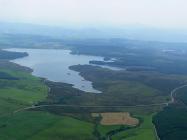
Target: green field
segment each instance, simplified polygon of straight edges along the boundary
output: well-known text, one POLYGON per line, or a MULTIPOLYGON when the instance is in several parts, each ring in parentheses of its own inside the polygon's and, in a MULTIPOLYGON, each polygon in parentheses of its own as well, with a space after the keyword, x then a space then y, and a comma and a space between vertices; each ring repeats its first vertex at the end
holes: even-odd
POLYGON ((12 115, 14 116, 0 118, 1 125, 0 130, 0 139, 7 140, 13 139, 16 140, 49 140, 54 139, 52 140, 69 139, 74 139, 81 140, 94 139, 94 136, 92 135, 93 129, 93 124, 68 117, 64 116, 58 116, 45 112, 38 112, 26 111, 28 112, 23 112, 16 114, 12 115))
POLYGON ((3 115, 10 113, 18 109, 23 108, 27 106, 31 106, 33 104, 43 100, 47 97, 47 90, 48 90, 47 86, 44 85, 41 79, 31 76, 29 73, 21 71, 14 69, 10 70, 12 69, 1 68, 0 71, 2 73, 6 73, 6 77, 9 76, 8 78, 1 78, 2 76, 0 78, 0 101, 1 106, 0 110, 0 114, 3 115))
POLYGON ((141 117, 143 121, 141 125, 138 127, 134 129, 132 129, 125 131, 113 136, 112 139, 115 140, 123 140, 121 139, 130 140, 156 140, 156 137, 154 127, 152 123, 152 115, 149 115, 145 116, 139 116, 141 117))
MULTIPOLYGON (((64 139, 69 140, 96 140, 99 138, 94 135, 94 128, 95 124, 93 123, 82 120, 75 119, 71 117, 65 116, 60 116, 45 112, 37 111, 27 111, 23 112, 20 112, 12 115, 8 117, 0 117, 0 139, 7 140, 13 139, 18 140, 49 140, 53 139, 54 140, 60 140, 64 139), (19 130, 21 131, 16 131, 19 130)), ((124 138, 128 139, 129 140, 133 140, 144 139, 155 140, 155 136, 152 123, 151 122, 151 116, 144 116, 144 122, 139 127, 130 129, 123 132, 118 133, 112 137, 112 140, 120 140, 124 138)), ((119 127, 121 126, 104 126, 98 125, 98 131, 100 134, 100 138, 107 138, 105 137, 108 132, 121 128, 119 127)))

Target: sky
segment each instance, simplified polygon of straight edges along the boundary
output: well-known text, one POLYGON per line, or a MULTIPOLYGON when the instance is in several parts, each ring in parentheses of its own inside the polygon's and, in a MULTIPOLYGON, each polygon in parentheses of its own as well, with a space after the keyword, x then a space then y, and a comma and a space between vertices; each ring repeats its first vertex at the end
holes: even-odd
POLYGON ((69 26, 113 26, 122 27, 126 25, 141 25, 154 27, 161 28, 183 28, 187 29, 187 0, 0 0, 0 21, 17 22, 22 22, 40 24, 48 25, 69 26))

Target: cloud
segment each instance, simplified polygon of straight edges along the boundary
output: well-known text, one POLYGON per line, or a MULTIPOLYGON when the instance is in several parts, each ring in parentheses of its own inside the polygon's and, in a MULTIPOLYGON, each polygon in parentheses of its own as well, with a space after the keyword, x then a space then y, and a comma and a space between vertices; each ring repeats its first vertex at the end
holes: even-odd
POLYGON ((162 27, 170 27, 174 28, 181 27, 186 28, 187 24, 187 7, 186 9, 187 1, 185 0, 0 0, 0 21, 15 21, 36 23, 45 24, 65 25, 69 24, 74 25, 86 25, 90 26, 97 25, 112 25, 121 26, 127 24, 142 24, 151 26, 162 27))

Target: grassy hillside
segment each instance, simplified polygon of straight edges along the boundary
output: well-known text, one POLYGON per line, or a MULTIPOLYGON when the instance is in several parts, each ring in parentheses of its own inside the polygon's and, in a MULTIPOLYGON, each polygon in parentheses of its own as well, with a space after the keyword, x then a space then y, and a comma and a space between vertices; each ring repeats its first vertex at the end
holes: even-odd
POLYGON ((6 100, 6 101, 18 103, 24 105, 31 105, 45 99, 47 95, 47 91, 48 89, 42 82, 39 78, 36 78, 25 72, 21 72, 4 69, 0 69, 0 72, 8 74, 8 75, 14 77, 11 79, 5 79, 0 77, 0 97, 2 100, 6 100))
POLYGON ((94 139, 94 136, 92 134, 94 124, 63 116, 63 117, 55 115, 45 112, 34 112, 30 111, 24 112, 17 112, 15 115, 13 112, 21 108, 27 107, 37 103, 45 99, 47 96, 48 89, 41 79, 37 78, 26 72, 21 71, 14 69, 8 69, 4 68, 0 69, 0 106, 1 104, 0 113, 0 139, 7 140, 13 139, 18 140, 23 140, 27 139, 29 140, 34 139, 32 140, 55 139, 53 140, 64 139, 94 139), (16 131, 20 129, 22 131, 16 131))
POLYGON ((33 104, 43 100, 47 97, 48 88, 47 87, 40 78, 37 78, 33 76, 29 73, 31 70, 27 68, 19 66, 10 62, 0 60, 0 65, 0 101, 1 106, 0 111, 0 115, 4 115, 9 114, 18 109, 23 108, 27 106, 31 106, 33 104))

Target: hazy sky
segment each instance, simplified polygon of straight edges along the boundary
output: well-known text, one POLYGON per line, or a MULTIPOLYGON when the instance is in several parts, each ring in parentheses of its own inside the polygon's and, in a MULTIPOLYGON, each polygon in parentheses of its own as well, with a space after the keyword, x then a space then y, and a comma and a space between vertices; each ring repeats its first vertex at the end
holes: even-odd
POLYGON ((187 28, 187 0, 0 0, 0 21, 23 22, 27 22, 44 24, 67 25, 72 25, 93 26, 100 25, 104 26, 109 25, 122 26, 128 24, 134 24, 132 25, 140 24, 152 26, 156 27, 179 28, 187 28))

